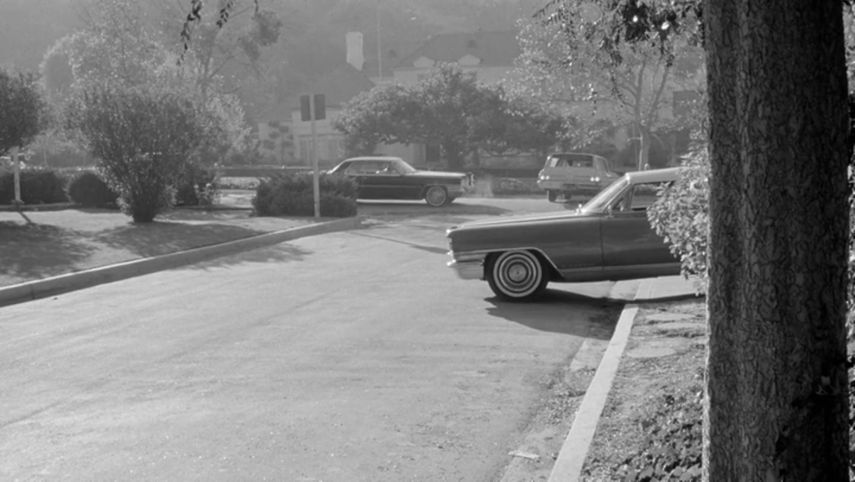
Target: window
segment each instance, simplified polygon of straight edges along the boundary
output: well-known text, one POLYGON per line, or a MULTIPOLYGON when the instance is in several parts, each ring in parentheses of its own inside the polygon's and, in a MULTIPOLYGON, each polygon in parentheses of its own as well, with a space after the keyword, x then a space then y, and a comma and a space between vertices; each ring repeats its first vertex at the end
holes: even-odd
POLYGON ((632 189, 630 199, 630 209, 633 211, 644 211, 657 200, 657 195, 660 189, 669 183, 659 182, 655 183, 636 184, 632 189))

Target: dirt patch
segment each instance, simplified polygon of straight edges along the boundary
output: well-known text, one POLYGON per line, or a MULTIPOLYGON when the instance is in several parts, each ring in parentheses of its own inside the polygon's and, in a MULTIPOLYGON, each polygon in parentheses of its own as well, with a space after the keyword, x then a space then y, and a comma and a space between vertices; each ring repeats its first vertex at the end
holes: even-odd
POLYGON ((701 436, 700 411, 702 407, 704 366, 706 342, 706 312, 704 301, 693 300, 641 306, 635 321, 625 353, 599 422, 583 471, 582 479, 591 481, 632 480, 697 480, 700 476, 701 454, 684 449, 701 436), (685 460, 678 473, 664 461, 674 459, 685 460))

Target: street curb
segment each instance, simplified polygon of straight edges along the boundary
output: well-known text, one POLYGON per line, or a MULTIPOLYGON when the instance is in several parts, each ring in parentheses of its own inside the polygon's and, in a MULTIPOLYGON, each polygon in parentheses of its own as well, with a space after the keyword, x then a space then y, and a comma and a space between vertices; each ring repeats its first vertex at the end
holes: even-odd
POLYGON ((223 243, 186 250, 159 256, 149 257, 62 275, 0 288, 0 307, 43 298, 80 289, 195 263, 230 254, 276 244, 298 238, 357 228, 362 224, 363 218, 358 216, 312 224, 258 235, 223 243))
POLYGON ((646 280, 640 284, 635 295, 635 302, 624 307, 618 320, 615 330, 573 421, 572 425, 554 464, 548 482, 575 482, 580 480, 582 470, 602 412, 613 383, 636 316, 639 310, 638 301, 649 301, 653 288, 653 282, 646 280))

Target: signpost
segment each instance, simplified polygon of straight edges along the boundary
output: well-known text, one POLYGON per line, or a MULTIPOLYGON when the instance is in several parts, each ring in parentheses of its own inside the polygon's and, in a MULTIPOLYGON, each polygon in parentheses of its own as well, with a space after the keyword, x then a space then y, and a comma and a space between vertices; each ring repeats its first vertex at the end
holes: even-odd
POLYGON ((13 166, 14 197, 14 203, 18 205, 22 204, 21 196, 20 173, 20 164, 18 151, 18 147, 13 147, 10 152, 13 166))
POLYGON ((313 187, 314 217, 319 218, 320 214, 319 169, 317 153, 317 139, 316 120, 323 120, 325 117, 325 96, 322 94, 315 94, 311 95, 302 95, 300 100, 301 106, 301 121, 310 121, 311 129, 311 146, 310 155, 313 173, 313 187))

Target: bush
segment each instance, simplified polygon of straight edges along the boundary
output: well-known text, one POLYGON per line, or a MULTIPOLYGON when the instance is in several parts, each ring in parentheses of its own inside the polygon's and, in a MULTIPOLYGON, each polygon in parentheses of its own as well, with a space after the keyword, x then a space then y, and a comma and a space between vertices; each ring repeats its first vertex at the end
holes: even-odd
MULTIPOLYGON (((294 173, 277 176, 271 179, 262 181, 256 189, 256 195, 253 199, 253 206, 257 214, 269 216, 314 216, 314 203, 312 183, 312 175, 308 173, 294 173)), ((320 215, 326 217, 346 217, 355 216, 357 212, 356 201, 356 185, 354 181, 343 177, 323 175, 319 178, 320 198, 320 215)))
POLYGON ((648 209, 648 217, 653 228, 670 246, 671 252, 680 259, 682 275, 697 275, 705 286, 707 273, 707 247, 709 227, 709 178, 710 170, 708 154, 705 147, 692 152, 685 160, 678 179, 671 185, 660 190, 657 201, 648 209))
POLYGON ((215 203, 218 191, 215 185, 216 175, 216 171, 197 166, 192 164, 188 164, 180 175, 175 190, 175 205, 202 206, 209 206, 215 203))
POLYGON ((87 142, 90 152, 99 159, 99 169, 110 187, 120 194, 120 208, 137 223, 153 221, 155 217, 171 206, 175 180, 180 178, 184 165, 198 150, 203 139, 205 128, 204 120, 189 97, 167 91, 149 90, 145 87, 112 89, 106 86, 86 92, 77 105, 68 108, 70 126, 76 128, 87 142))
MULTIPOLYGON (((20 172, 21 200, 26 204, 39 204, 62 203, 68 201, 65 191, 65 178, 53 170, 33 169, 25 169, 20 172)), ((0 204, 12 204, 14 200, 14 173, 5 171, 0 177, 0 204)))
POLYGON ((70 183, 68 189, 68 195, 72 201, 84 207, 101 208, 113 208, 117 207, 117 202, 118 194, 111 189, 106 183, 97 173, 90 171, 83 171, 75 176, 70 183))

